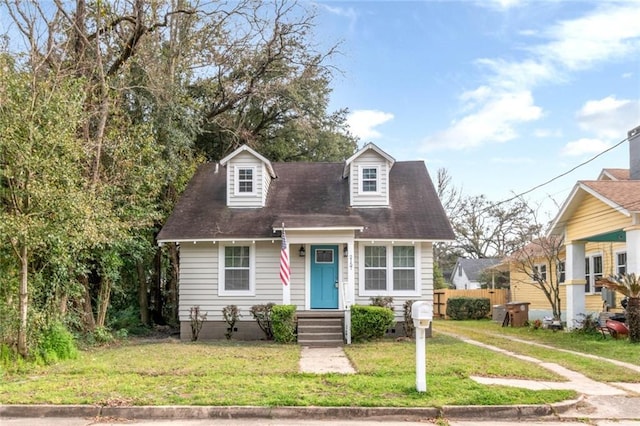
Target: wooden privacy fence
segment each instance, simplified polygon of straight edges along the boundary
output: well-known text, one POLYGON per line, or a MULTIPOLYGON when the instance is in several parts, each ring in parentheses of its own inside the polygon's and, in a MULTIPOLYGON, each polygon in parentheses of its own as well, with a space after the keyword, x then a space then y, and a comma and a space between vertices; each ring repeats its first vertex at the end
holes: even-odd
POLYGON ((446 318, 446 312, 448 299, 454 297, 487 298, 490 300, 490 305, 505 305, 508 301, 508 289, 487 289, 465 290, 441 289, 439 290, 434 290, 434 318, 446 318))

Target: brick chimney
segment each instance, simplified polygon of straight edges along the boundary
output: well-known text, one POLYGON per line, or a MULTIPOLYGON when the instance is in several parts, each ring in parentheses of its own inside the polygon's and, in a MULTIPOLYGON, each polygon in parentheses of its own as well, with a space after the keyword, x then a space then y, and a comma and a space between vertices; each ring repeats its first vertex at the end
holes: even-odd
POLYGON ((630 154, 629 159, 630 179, 635 180, 640 180, 640 126, 637 127, 629 131, 628 130, 629 153, 630 154))

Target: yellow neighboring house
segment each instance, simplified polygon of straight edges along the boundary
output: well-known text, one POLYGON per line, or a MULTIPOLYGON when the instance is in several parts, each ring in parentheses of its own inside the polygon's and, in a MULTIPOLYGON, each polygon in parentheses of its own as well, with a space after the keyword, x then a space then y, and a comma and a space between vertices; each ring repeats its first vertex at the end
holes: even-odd
MULTIPOLYGON (((560 308, 562 313, 562 320, 566 320, 567 305, 566 266, 566 251, 562 245, 556 257, 544 255, 535 242, 524 248, 538 254, 531 256, 531 260, 514 257, 508 260, 510 276, 510 296, 512 301, 518 301, 529 302, 529 320, 540 319, 547 317, 554 317, 550 302, 534 278, 536 272, 546 283, 559 283, 560 308)), ((599 278, 626 272, 626 243, 606 241, 604 242, 586 242, 585 247, 585 278, 584 287, 585 307, 583 313, 596 313, 604 310, 619 311, 621 296, 596 284, 599 278)))
MULTIPOLYGON (((563 238, 564 246, 564 263, 559 266, 562 284, 561 295, 563 310, 563 319, 569 328, 573 327, 583 314, 601 311, 603 305, 602 288, 596 285, 597 279, 603 276, 622 273, 640 273, 640 125, 628 132, 630 169, 604 169, 597 180, 577 182, 552 224, 548 237, 563 238)), ((544 306, 544 300, 523 282, 519 282, 513 288, 512 300, 533 302, 529 309, 544 306)), ((519 278, 512 275, 512 283, 519 278)))

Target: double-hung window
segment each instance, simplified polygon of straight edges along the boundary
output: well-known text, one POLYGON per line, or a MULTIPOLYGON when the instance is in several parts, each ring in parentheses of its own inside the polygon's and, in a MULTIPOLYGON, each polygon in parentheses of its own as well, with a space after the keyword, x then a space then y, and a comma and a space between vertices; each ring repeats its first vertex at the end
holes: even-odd
POLYGON ((379 185, 378 179, 379 175, 379 170, 377 166, 362 166, 361 171, 361 193, 377 193, 379 185))
POLYGON ((616 254, 616 274, 621 277, 625 275, 626 273, 627 257, 627 253, 625 252, 620 252, 616 254))
POLYGON ((415 252, 415 246, 393 246, 393 291, 416 291, 416 286, 415 252))
POLYGON ((366 291, 387 291, 387 252, 385 246, 367 246, 364 250, 364 262, 365 282, 364 286, 366 291))
POLYGON ((236 195, 251 195, 255 194, 255 167, 238 167, 236 175, 236 195))
POLYGON ((586 280, 585 287, 585 292, 590 293, 601 292, 603 287, 595 283, 603 277, 603 264, 602 255, 598 254, 585 258, 585 276, 586 280))
POLYGON ((541 281, 546 282, 547 280, 547 268, 546 264, 537 264, 539 265, 534 265, 533 270, 533 280, 536 281, 541 281))
POLYGON ((220 264, 219 273, 220 277, 219 282, 219 295, 254 295, 254 265, 252 247, 247 245, 230 245, 220 247, 220 255, 219 260, 220 264))
POLYGON ((416 246, 386 245, 372 245, 363 247, 361 266, 361 274, 364 278, 359 290, 362 296, 393 295, 419 295, 416 246))
POLYGON ((566 279, 566 265, 565 261, 559 261, 557 264, 557 275, 559 278, 558 282, 560 283, 564 283, 566 279))

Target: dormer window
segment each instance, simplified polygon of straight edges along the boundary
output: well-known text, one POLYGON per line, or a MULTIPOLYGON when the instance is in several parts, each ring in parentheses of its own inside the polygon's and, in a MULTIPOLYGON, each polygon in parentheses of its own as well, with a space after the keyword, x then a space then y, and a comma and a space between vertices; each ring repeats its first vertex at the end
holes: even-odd
POLYGON ((255 168, 251 167, 237 167, 237 189, 236 193, 242 195, 251 195, 255 193, 255 184, 254 180, 255 176, 255 168))
POLYGON ((362 181, 361 192, 366 193, 378 193, 378 178, 379 174, 378 171, 378 167, 363 166, 361 170, 362 181))
POLYGON ((390 174, 395 160, 386 153, 373 144, 369 143, 345 161, 342 177, 349 178, 350 205, 353 207, 390 207, 390 174))

